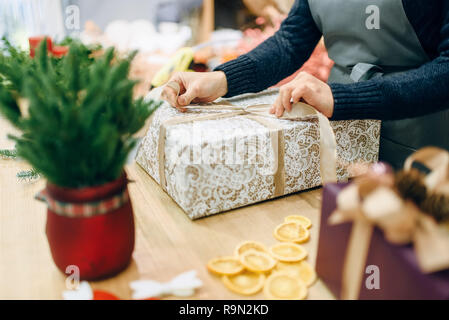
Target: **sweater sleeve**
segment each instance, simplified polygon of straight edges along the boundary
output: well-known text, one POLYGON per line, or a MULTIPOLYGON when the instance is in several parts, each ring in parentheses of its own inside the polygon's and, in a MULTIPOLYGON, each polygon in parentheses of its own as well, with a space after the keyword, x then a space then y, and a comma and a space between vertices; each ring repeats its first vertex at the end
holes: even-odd
POLYGON ((365 119, 393 120, 416 117, 440 111, 449 108, 449 5, 448 1, 443 1, 441 39, 438 51, 438 57, 416 69, 393 76, 377 78, 369 81, 351 84, 331 84, 334 100, 334 112, 331 120, 365 119))
POLYGON ((314 21, 309 8, 308 0, 296 0, 287 18, 285 19, 280 28, 275 34, 250 52, 232 61, 226 63, 217 67, 214 71, 223 71, 226 75, 228 83, 228 92, 226 97, 231 97, 240 94, 252 92, 253 93, 261 91, 277 83, 297 70, 307 61, 321 37, 321 33, 317 27, 314 21))

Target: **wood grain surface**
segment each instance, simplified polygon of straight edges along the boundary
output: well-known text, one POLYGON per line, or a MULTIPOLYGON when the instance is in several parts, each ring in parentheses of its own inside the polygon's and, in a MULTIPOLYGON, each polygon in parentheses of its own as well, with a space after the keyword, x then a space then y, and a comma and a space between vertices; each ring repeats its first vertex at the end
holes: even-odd
MULTIPOLYGON (((131 291, 129 282, 138 279, 153 279, 159 281, 167 281, 182 272, 195 269, 205 285, 191 298, 198 299, 241 299, 246 298, 226 290, 218 278, 208 273, 205 266, 208 260, 217 256, 232 254, 236 245, 245 240, 256 240, 268 245, 277 243, 272 234, 274 229, 287 215, 300 214, 308 217, 312 220, 311 239, 305 246, 309 252, 308 262, 315 264, 320 219, 319 212, 321 200, 321 188, 299 193, 195 221, 191 221, 168 195, 136 164, 129 164, 126 169, 130 179, 135 180, 129 186, 136 222, 136 244, 133 261, 127 269, 115 277, 102 281, 91 283, 92 287, 108 291, 123 299, 131 299, 131 291)), ((46 206, 34 199, 34 195, 45 186, 44 178, 34 182, 18 180, 16 176, 18 171, 29 168, 25 163, 15 160, 0 160, 0 299, 62 299, 61 293, 65 290, 65 275, 56 268, 52 261, 45 234, 46 206)), ((333 297, 321 281, 317 281, 309 291, 308 299, 332 299, 333 297)), ((13 147, 13 143, 6 138, 6 133, 14 133, 13 129, 4 119, 0 118, 0 149, 13 147)), ((256 299, 264 299, 263 293, 249 298, 256 299)))

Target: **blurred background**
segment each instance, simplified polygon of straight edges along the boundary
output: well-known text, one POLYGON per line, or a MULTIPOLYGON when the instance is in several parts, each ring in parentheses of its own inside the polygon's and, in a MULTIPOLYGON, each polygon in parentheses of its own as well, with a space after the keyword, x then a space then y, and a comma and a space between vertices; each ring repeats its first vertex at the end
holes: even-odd
MULTIPOLYGON (((209 71, 219 64, 236 58, 252 49, 276 32, 295 0, 107 0, 0 0, 0 35, 15 45, 28 50, 30 37, 49 36, 55 43, 62 41, 68 37, 79 39, 86 44, 98 44, 104 47, 114 46, 121 52, 139 51, 132 70, 133 76, 141 80, 141 84, 137 90, 137 94, 145 94, 152 85, 157 86, 163 84, 172 72, 189 70, 200 71, 209 71)), ((321 41, 311 58, 302 69, 324 80, 328 77, 332 64, 321 41)))

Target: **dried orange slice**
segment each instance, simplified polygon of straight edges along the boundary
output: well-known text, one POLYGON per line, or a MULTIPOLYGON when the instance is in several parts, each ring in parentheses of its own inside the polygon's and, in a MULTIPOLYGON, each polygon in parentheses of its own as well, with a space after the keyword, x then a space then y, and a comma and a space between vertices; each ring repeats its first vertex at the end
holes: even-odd
POLYGON ((244 269, 243 265, 240 262, 236 257, 228 256, 224 256, 226 257, 220 257, 210 260, 207 265, 207 268, 210 272, 221 275, 232 275, 237 274, 243 271, 244 269))
POLYGON ((293 300, 301 300, 306 298, 307 294, 307 287, 303 281, 286 273, 280 272, 275 272, 270 275, 267 279, 264 288, 264 293, 266 297, 270 299, 293 300))
POLYGON ((290 215, 285 218, 284 222, 296 222, 302 225, 304 228, 309 229, 312 225, 312 223, 310 219, 304 216, 298 215, 290 215))
POLYGON ((261 243, 254 241, 244 241, 237 246, 235 250, 235 255, 238 256, 242 255, 245 252, 249 250, 254 250, 262 252, 268 252, 268 251, 265 246, 261 243))
POLYGON ((257 273, 246 271, 236 275, 226 275, 222 277, 222 281, 227 288, 232 291, 239 294, 248 295, 252 295, 258 293, 263 288, 265 280, 265 275, 262 273, 257 273))
POLYGON ((272 256, 280 261, 289 262, 301 261, 301 260, 305 259, 308 254, 306 250, 300 245, 288 242, 284 242, 286 243, 281 243, 274 245, 269 249, 272 256))
POLYGON ((300 262, 278 262, 273 272, 279 272, 286 273, 294 277, 299 278, 300 278, 300 262))
POLYGON ((240 256, 240 261, 243 266, 248 270, 254 272, 266 272, 271 270, 276 266, 277 261, 271 257, 268 253, 254 250, 249 250, 245 252, 240 256))
POLYGON ((317 276, 315 271, 309 263, 305 261, 301 261, 300 264, 300 278, 307 286, 311 286, 316 280, 317 276))
POLYGON ((277 240, 285 242, 293 242, 302 243, 308 240, 310 236, 309 231, 300 224, 295 222, 286 222, 276 227, 274 231, 274 236, 277 240))
POLYGON ((302 280, 307 286, 311 286, 315 282, 317 277, 314 269, 310 265, 310 264, 305 261, 298 262, 280 262, 276 265, 275 270, 281 272, 286 273, 294 277, 302 280))

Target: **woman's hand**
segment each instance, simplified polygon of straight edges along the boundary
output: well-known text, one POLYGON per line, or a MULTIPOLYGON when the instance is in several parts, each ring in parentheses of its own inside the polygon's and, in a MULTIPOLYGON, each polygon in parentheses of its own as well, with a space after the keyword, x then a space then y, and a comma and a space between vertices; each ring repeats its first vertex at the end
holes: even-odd
POLYGON ((175 82, 180 86, 179 98, 175 89, 170 86, 165 87, 162 93, 162 98, 178 109, 183 112, 185 111, 184 107, 192 103, 199 103, 212 102, 218 98, 224 96, 228 91, 226 75, 222 71, 208 72, 203 73, 187 72, 181 72, 173 75, 169 82, 175 82))
POLYGON ((292 104, 302 100, 315 108, 329 118, 332 116, 334 107, 334 98, 331 89, 328 84, 305 72, 300 72, 295 78, 295 79, 281 87, 279 92, 279 96, 270 110, 270 113, 274 114, 278 117, 282 117, 284 110, 291 111, 292 109, 292 104))

